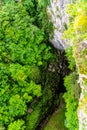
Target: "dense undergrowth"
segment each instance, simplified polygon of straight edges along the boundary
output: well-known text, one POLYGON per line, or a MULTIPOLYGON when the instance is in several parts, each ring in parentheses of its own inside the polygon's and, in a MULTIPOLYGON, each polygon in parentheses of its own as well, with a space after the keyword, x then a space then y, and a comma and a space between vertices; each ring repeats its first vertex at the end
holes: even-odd
MULTIPOLYGON (((11 130, 34 130, 38 129, 41 122, 48 115, 49 111, 52 111, 59 102, 57 93, 59 80, 58 68, 56 63, 58 61, 52 49, 49 44, 49 34, 51 34, 53 30, 52 23, 48 22, 48 18, 46 12, 46 8, 49 2, 49 0, 45 2, 44 0, 31 0, 33 1, 25 0, 17 0, 19 1, 11 0, 5 0, 0 3, 0 129, 11 130)), ((67 11, 70 15, 70 19, 69 28, 65 31, 64 36, 69 42, 72 47, 68 48, 66 51, 66 56, 68 59, 69 64, 69 68, 71 72, 69 75, 64 78, 64 84, 66 88, 66 93, 65 91, 64 97, 66 105, 66 112, 65 116, 66 116, 65 124, 69 130, 78 130, 78 120, 77 113, 78 103, 80 88, 77 82, 78 80, 78 72, 82 73, 87 74, 87 57, 83 58, 83 57, 87 52, 87 47, 80 53, 79 43, 84 39, 87 40, 87 4, 86 0, 79 0, 79 2, 69 5, 67 11), (78 69, 76 66, 78 63, 78 69)), ((83 82, 87 85, 87 80, 83 82)))
POLYGON ((75 61, 72 55, 73 54, 72 49, 70 46, 68 49, 67 47, 66 53, 67 59, 68 57, 69 66, 68 66, 71 71, 69 75, 64 78, 64 85, 66 89, 66 93, 65 91, 63 98, 64 97, 66 105, 66 110, 65 117, 66 115, 65 126, 70 130, 78 130, 78 119, 77 114, 78 102, 79 98, 80 90, 77 80, 78 80, 78 76, 76 68, 75 61))
POLYGON ((35 0, 30 1, 28 0, 18 1, 11 0, 2 2, 0 10, 0 129, 13 130, 35 130, 48 113, 51 107, 57 105, 54 101, 56 97, 55 94, 55 90, 58 86, 58 75, 55 70, 55 72, 48 71, 48 67, 50 63, 55 63, 56 59, 55 55, 53 53, 52 49, 49 45, 49 44, 48 40, 50 31, 52 31, 52 27, 51 23, 48 22, 46 12, 46 7, 48 3, 44 3, 44 0, 43 2, 35 0), (54 82, 55 79, 55 84, 54 82))

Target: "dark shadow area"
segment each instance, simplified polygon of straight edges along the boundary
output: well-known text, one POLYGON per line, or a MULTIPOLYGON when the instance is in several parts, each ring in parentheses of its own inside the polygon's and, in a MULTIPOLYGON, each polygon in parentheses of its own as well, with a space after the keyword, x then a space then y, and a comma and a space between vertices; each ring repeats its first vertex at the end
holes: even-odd
MULTIPOLYGON (((60 95, 63 95, 64 92, 66 92, 66 90, 64 86, 64 77, 69 74, 70 70, 68 68, 68 62, 66 57, 65 56, 65 52, 63 51, 59 51, 57 50, 55 51, 57 56, 58 56, 57 62, 54 64, 54 63, 50 65, 49 65, 52 70, 55 70, 54 72, 51 72, 51 75, 49 73, 49 66, 47 72, 49 76, 50 76, 52 76, 48 79, 52 79, 47 81, 49 82, 45 85, 44 83, 44 86, 49 85, 47 86, 51 85, 55 85, 53 86, 51 86, 52 91, 54 95, 53 96, 51 100, 49 99, 48 100, 46 104, 45 104, 46 106, 44 106, 44 100, 41 102, 43 103, 42 108, 43 106, 42 110, 42 113, 44 113, 45 109, 47 106, 48 104, 50 106, 48 110, 47 109, 47 113, 45 113, 45 116, 44 116, 36 130, 43 130, 44 127, 47 123, 52 115, 55 111, 55 110, 59 108, 62 96, 60 95), (56 81, 56 86, 55 84, 56 81), (54 69, 53 68, 54 66, 54 69)), ((44 96, 48 95, 47 96, 49 97, 48 90, 50 87, 48 87, 44 96)), ((45 77, 45 79, 46 81, 47 77, 45 77)))

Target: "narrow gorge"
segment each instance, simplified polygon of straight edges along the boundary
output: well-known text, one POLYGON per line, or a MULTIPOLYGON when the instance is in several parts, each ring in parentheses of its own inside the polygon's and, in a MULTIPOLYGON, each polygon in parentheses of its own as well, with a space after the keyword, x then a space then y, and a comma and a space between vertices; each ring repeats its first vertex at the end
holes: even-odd
POLYGON ((87 130, 87 8, 87 0, 31 0, 1 0, 0 3, 0 130, 68 130, 87 130))

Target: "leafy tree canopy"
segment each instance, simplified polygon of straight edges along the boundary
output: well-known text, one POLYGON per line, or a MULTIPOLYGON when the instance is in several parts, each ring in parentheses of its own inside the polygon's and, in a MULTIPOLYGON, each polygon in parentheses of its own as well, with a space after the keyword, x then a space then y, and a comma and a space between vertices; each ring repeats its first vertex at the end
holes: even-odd
MULTIPOLYGON (((15 128, 15 123, 18 127, 19 130, 22 127, 23 130, 25 128, 23 119, 21 122, 22 115, 23 117, 26 113, 27 109, 27 104, 31 102, 32 102, 35 97, 40 97, 41 95, 41 67, 45 68, 47 65, 49 61, 53 59, 53 54, 51 53, 51 49, 47 44, 47 38, 45 34, 46 30, 43 27, 41 22, 41 26, 38 24, 42 21, 39 19, 36 20, 36 16, 38 18, 42 18, 40 13, 39 13, 37 9, 36 13, 34 9, 35 7, 41 11, 40 7, 38 7, 38 3, 34 1, 31 2, 27 0, 24 0, 24 1, 16 3, 14 1, 6 3, 2 8, 0 11, 0 125, 1 127, 6 126, 6 130, 8 126, 8 130, 14 130, 15 128)), ((44 15, 43 9, 42 11, 43 13, 44 15)))

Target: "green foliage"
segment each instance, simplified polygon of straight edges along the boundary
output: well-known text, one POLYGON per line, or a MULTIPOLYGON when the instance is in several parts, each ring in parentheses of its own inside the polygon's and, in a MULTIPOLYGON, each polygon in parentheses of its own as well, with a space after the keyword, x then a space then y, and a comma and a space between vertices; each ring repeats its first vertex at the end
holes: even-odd
POLYGON ((28 110, 29 113, 27 114, 26 123, 26 129, 33 130, 37 129, 40 125, 41 121, 43 121, 43 119, 45 119, 49 114, 51 112, 55 109, 55 106, 59 105, 58 94, 59 93, 55 93, 56 90, 54 89, 58 89, 58 78, 59 76, 56 71, 54 72, 50 72, 46 70, 42 75, 43 75, 43 81, 42 94, 40 99, 36 98, 31 104, 30 103, 31 109, 28 110), (54 81, 55 79, 55 83, 54 81))
POLYGON ((18 120, 13 122, 8 126, 8 130, 23 130, 27 127, 24 126, 24 121, 22 120, 18 120))
MULTIPOLYGON (((8 2, 4 5, 0 11, 0 127, 6 126, 5 127, 7 128, 8 126, 8 130, 14 130, 25 129, 25 123, 22 119, 24 115, 25 119, 29 103, 33 102, 34 98, 38 97, 38 98, 42 95, 41 84, 42 79, 41 74, 45 67, 46 68, 49 62, 52 61, 53 57, 54 57, 51 51, 51 47, 47 45, 48 41, 48 34, 46 37, 46 28, 42 27, 45 25, 38 26, 38 25, 41 21, 38 17, 42 19, 40 12, 43 13, 44 15, 43 9, 41 10, 41 9, 38 4, 39 3, 35 1, 29 2, 31 1, 24 0, 24 1, 20 3, 21 2, 15 3, 14 1, 10 2, 8 2), (36 7, 38 10, 38 7, 41 11, 35 11, 36 7), (36 20, 36 16, 37 18, 39 20, 36 20)), ((36 117, 38 116, 37 114, 36 117)))
POLYGON ((47 7, 48 4, 49 6, 50 0, 45 0, 47 1, 42 0, 38 0, 38 2, 40 5, 41 6, 47 7))
POLYGON ((86 10, 87 5, 87 1, 81 0, 79 1, 74 4, 70 4, 67 9, 67 13, 70 15, 70 19, 69 26, 68 30, 65 31, 64 36, 65 38, 69 39, 69 43, 73 44, 71 43, 75 44, 83 40, 83 39, 87 39, 87 8, 86 10))
POLYGON ((73 56, 73 47, 70 47, 66 49, 66 57, 68 58, 68 62, 69 64, 68 68, 72 71, 71 74, 70 74, 64 78, 64 85, 66 89, 67 92, 64 94, 64 98, 66 103, 66 110, 65 114, 66 118, 65 124, 68 129, 71 130, 78 130, 78 121, 77 112, 78 102, 80 91, 80 90, 79 86, 77 82, 78 76, 76 70, 76 64, 75 60, 73 56))
POLYGON ((32 130, 36 130, 34 129, 38 127, 36 126, 38 126, 40 122, 41 110, 40 106, 42 105, 38 105, 32 110, 34 111, 30 114, 28 114, 27 119, 27 125, 26 130, 30 130, 28 129, 32 130))
MULTIPOLYGON (((81 74, 87 74, 87 61, 86 57, 87 53, 87 48, 86 43, 83 42, 86 41, 87 41, 87 0, 79 0, 74 4, 70 4, 67 9, 70 16, 69 28, 65 31, 64 35, 67 40, 68 38, 69 43, 72 45, 73 53, 74 58, 78 68, 78 72, 81 74)), ((66 117, 66 121, 67 127, 71 130, 75 129, 78 130, 78 125, 77 114, 78 100, 80 91, 79 87, 75 87, 78 85, 76 85, 77 79, 74 73, 72 73, 67 77, 66 77, 64 81, 65 81, 65 86, 67 90, 67 92, 64 96, 66 103, 66 110, 67 108, 66 117)), ((87 79, 83 78, 84 87, 86 84, 86 80, 87 79)), ((73 61, 71 61, 70 65, 73 64, 73 61)), ((84 95, 84 97, 86 97, 86 95, 83 91, 84 95)), ((85 98, 84 98, 85 101, 83 102, 86 102, 85 98)), ((79 108, 81 106, 80 104, 79 108)))
POLYGON ((76 65, 75 60, 73 56, 73 51, 72 47, 68 47, 66 50, 66 56, 68 60, 69 66, 68 67, 70 70, 74 70, 76 65))
POLYGON ((26 105, 24 101, 23 101, 19 95, 14 95, 16 96, 11 96, 10 100, 9 101, 9 115, 12 117, 24 115, 24 114, 26 110, 26 105))
POLYGON ((65 124, 68 129, 69 127, 69 130, 78 130, 78 123, 77 110, 78 104, 79 94, 80 92, 79 87, 77 83, 77 77, 78 77, 76 73, 77 72, 75 72, 71 73, 68 77, 67 75, 64 80, 64 84, 66 88, 67 92, 64 94, 64 98, 66 103, 66 111, 65 116, 66 114, 66 120, 65 124))
POLYGON ((39 27, 40 28, 44 30, 42 31, 44 31, 46 35, 45 34, 45 39, 43 40, 46 40, 49 36, 49 34, 52 34, 53 28, 52 24, 53 23, 49 22, 48 17, 46 13, 46 10, 47 6, 50 2, 50 0, 45 0, 47 1, 41 0, 33 0, 31 1, 27 0, 23 0, 23 4, 25 7, 27 12, 28 12, 30 16, 34 18, 33 21, 33 23, 39 27))

